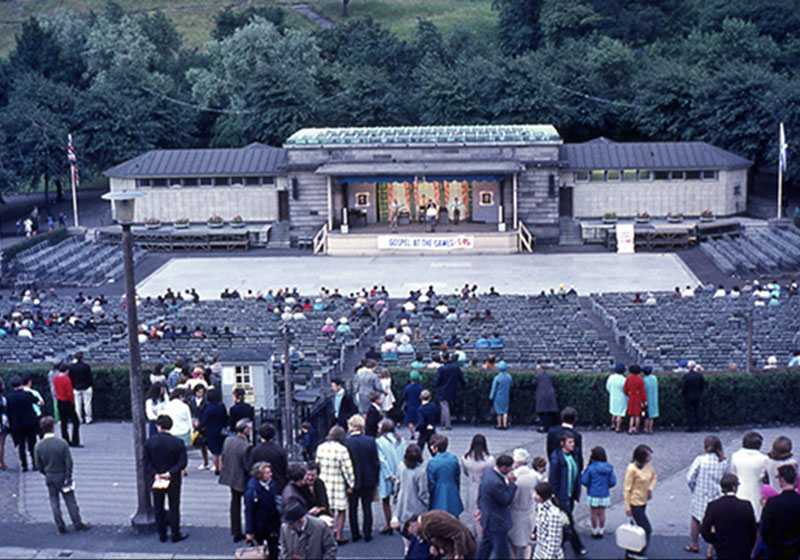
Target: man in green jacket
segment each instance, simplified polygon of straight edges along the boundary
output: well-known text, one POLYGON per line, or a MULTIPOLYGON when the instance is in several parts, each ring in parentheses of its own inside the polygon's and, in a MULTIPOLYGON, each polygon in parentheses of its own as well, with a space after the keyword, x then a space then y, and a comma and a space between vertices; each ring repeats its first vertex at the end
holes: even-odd
POLYGON ((61 511, 59 495, 63 496, 70 517, 77 532, 89 530, 91 526, 82 522, 74 490, 74 484, 72 480, 73 463, 69 446, 66 441, 55 437, 54 431, 55 421, 52 416, 44 416, 40 422, 40 428, 44 438, 36 444, 34 451, 36 465, 45 477, 51 506, 58 533, 62 534, 66 533, 66 527, 61 511))

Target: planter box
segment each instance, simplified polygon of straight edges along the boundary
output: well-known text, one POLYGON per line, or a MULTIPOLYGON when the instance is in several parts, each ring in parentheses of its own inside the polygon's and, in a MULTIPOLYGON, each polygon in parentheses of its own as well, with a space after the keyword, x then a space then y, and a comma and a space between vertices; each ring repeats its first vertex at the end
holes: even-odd
POLYGON ((618 221, 617 220, 616 218, 603 218, 602 221, 602 223, 607 224, 614 224, 618 221))
POLYGON ((244 222, 231 222, 230 224, 232 228, 244 228, 246 224, 246 222, 242 221, 244 222))
POLYGON ((154 224, 147 224, 146 222, 145 226, 147 229, 156 230, 154 229, 159 229, 161 225, 160 223, 154 224))
POLYGON ((683 217, 677 218, 669 217, 671 218, 667 218, 667 221, 670 223, 680 223, 683 221, 683 217))
POLYGON ((175 223, 173 224, 174 228, 179 229, 188 229, 190 225, 190 223, 186 222, 188 223, 175 223))
POLYGON ((225 222, 207 222, 207 224, 209 228, 218 229, 223 227, 224 223, 225 222))
POLYGON ((639 217, 635 218, 635 223, 641 224, 645 224, 650 222, 650 218, 637 218, 639 217))
POLYGON ((714 221, 714 217, 702 217, 701 215, 700 220, 700 221, 706 223, 714 221))

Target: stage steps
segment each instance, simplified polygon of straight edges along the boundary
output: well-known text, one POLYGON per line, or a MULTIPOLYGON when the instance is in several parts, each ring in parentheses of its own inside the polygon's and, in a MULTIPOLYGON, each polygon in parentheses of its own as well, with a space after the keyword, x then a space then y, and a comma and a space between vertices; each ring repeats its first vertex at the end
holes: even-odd
POLYGON ((270 231, 269 241, 267 245, 268 248, 275 248, 286 249, 290 247, 290 222, 286 221, 281 221, 279 222, 274 222, 270 231))
POLYGON ((559 245, 583 245, 583 242, 581 232, 580 221, 567 216, 559 217, 559 245))

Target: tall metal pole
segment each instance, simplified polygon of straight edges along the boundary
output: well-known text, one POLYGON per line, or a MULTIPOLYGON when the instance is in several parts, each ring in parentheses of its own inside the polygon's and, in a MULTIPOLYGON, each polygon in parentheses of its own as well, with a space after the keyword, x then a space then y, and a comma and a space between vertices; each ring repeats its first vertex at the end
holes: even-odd
POLYGON ((746 370, 748 374, 751 374, 753 369, 752 353, 753 341, 753 313, 752 308, 747 317, 746 323, 747 327, 747 344, 746 355, 747 365, 746 370))
POLYGON ((144 401, 143 397, 141 367, 141 360, 138 336, 138 323, 136 303, 133 258, 133 247, 131 231, 131 224, 122 223, 122 241, 126 294, 127 324, 130 359, 129 377, 136 475, 137 497, 137 509, 131 521, 135 531, 139 533, 153 532, 155 526, 154 513, 151 505, 149 487, 144 473, 143 448, 145 441, 145 419, 143 405, 144 401))
POLYGON ((284 347, 284 391, 285 399, 284 403, 285 427, 284 447, 290 452, 293 448, 294 441, 293 422, 292 397, 291 367, 290 350, 290 343, 291 329, 288 324, 284 324, 282 328, 284 347))

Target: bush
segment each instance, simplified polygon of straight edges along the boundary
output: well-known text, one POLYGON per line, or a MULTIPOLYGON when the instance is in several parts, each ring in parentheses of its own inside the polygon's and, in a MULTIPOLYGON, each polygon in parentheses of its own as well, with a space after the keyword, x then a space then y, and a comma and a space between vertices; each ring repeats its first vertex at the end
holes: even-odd
MULTIPOLYGON (((99 419, 130 420, 131 416, 129 381, 129 370, 128 366, 106 365, 92 365, 92 373, 94 381, 93 396, 93 417, 99 419)), ((0 366, 0 376, 4 379, 7 391, 11 390, 9 381, 12 376, 29 374, 33 376, 33 388, 40 392, 45 401, 44 412, 53 414, 53 400, 49 389, 48 374, 50 367, 47 363, 33 365, 12 365, 0 366)), ((149 385, 149 369, 145 367, 142 376, 143 387, 149 385)))
MULTIPOLYGON (((800 401, 794 397, 800 387, 800 369, 758 371, 752 375, 723 372, 708 372, 704 374, 706 386, 701 404, 702 421, 704 425, 731 425, 762 424, 779 422, 788 423, 800 420, 800 401)), ((560 407, 573 406, 578 412, 580 424, 597 426, 609 424, 608 401, 605 383, 609 373, 588 373, 554 372, 557 383, 556 389, 557 401, 560 407)), ((464 374, 467 384, 460 388, 457 402, 450 405, 453 418, 463 422, 480 423, 494 423, 489 396, 493 374, 473 368, 464 368, 464 374)), ((681 373, 658 373, 660 415, 656 422, 658 426, 681 426, 685 425, 684 406, 680 391, 681 373)), ((535 390, 530 383, 536 372, 524 371, 510 371, 514 383, 510 403, 510 416, 514 424, 537 424, 535 390)), ((399 403, 403 389, 408 383, 408 370, 394 369, 392 386, 399 403)), ((422 385, 434 393, 435 370, 419 370, 423 377, 422 385)))
POLYGON ((62 226, 51 231, 27 238, 3 249, 3 260, 7 262, 11 261, 16 255, 25 250, 40 244, 47 242, 51 245, 55 245, 66 239, 67 235, 67 229, 62 226))

